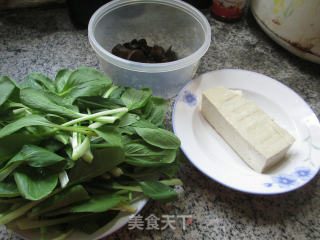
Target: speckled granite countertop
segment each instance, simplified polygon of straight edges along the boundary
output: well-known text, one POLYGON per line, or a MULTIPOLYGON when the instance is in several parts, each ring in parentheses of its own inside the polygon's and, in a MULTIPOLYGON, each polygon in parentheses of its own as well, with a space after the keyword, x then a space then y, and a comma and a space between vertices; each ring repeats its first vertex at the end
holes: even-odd
MULTIPOLYGON (((192 220, 187 226, 185 230, 178 226, 175 230, 168 228, 164 230, 128 230, 127 226, 112 235, 107 239, 188 239, 320 239, 320 179, 319 174, 306 186, 290 193, 274 196, 259 196, 246 194, 229 189, 209 179, 193 167, 189 162, 185 161, 178 175, 186 185, 180 191, 179 199, 169 204, 161 204, 150 201, 140 214, 145 217, 153 214, 158 217, 165 215, 192 215, 192 220)), ((0 75, 8 75, 17 80, 22 80, 29 72, 36 71, 44 73, 51 77, 61 68, 67 68, 74 69, 83 65, 99 68, 98 61, 88 42, 86 30, 77 30, 70 22, 66 9, 60 6, 55 7, 35 9, 13 10, 0 12, 0 75)), ((238 68, 250 70, 264 74, 279 80, 294 90, 308 102, 319 118, 320 114, 320 66, 300 59, 286 51, 269 39, 258 26, 250 14, 237 23, 227 24, 219 22, 211 18, 209 14, 205 13, 209 20, 212 30, 212 43, 208 51, 202 60, 197 74, 224 68, 238 68)), ((0 239, 21 239, 13 234, 7 234, 4 228, 0 228, 0 239)))

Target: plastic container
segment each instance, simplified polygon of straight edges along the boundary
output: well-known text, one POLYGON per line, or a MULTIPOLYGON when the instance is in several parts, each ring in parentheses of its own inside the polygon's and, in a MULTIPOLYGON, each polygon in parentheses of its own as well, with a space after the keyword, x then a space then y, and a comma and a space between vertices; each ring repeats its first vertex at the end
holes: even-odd
POLYGON ((210 44, 211 38, 211 31, 209 23, 203 14, 195 8, 184 2, 177 0, 115 0, 99 8, 90 19, 88 30, 89 40, 92 47, 99 57, 101 66, 104 72, 111 77, 115 83, 125 86, 131 86, 137 88, 148 87, 153 90, 154 95, 168 98, 175 96, 178 92, 194 75, 198 67, 200 58, 205 54, 210 44), (145 38, 150 46, 156 44, 162 46, 166 49, 172 46, 172 50, 178 54, 179 60, 166 63, 143 63, 135 62, 123 59, 111 54, 112 48, 119 43, 123 44, 134 39, 145 38))

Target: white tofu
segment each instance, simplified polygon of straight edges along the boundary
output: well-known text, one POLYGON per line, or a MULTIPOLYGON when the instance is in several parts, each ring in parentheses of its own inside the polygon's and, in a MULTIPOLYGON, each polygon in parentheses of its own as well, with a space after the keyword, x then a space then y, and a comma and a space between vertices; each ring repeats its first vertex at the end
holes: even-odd
POLYGON ((215 88, 207 90, 203 93, 201 109, 202 114, 207 120, 224 139, 251 168, 260 173, 266 170, 281 160, 295 140, 288 132, 277 124, 262 110, 254 103, 246 99, 237 91, 233 91, 220 86, 215 88))

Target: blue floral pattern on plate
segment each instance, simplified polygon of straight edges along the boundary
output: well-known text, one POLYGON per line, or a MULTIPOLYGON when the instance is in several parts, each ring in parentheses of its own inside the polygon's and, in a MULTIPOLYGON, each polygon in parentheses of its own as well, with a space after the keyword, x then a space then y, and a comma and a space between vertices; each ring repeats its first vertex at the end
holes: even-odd
MULTIPOLYGON (((271 182, 264 183, 263 185, 268 188, 269 188, 273 186, 277 186, 276 185, 280 187, 281 188, 289 188, 295 186, 299 183, 299 179, 295 173, 293 174, 282 174, 278 176, 271 177, 271 182)), ((310 168, 309 171, 310 172, 311 172, 310 168)))
POLYGON ((299 183, 298 182, 294 175, 283 175, 285 174, 277 176, 276 177, 272 177, 272 181, 277 184, 280 188, 285 188, 289 187, 294 186, 299 183))
POLYGON ((284 174, 277 176, 275 176, 271 177, 271 182, 266 182, 262 184, 266 187, 270 188, 274 186, 278 186, 281 188, 290 188, 304 183, 311 179, 314 173, 315 172, 311 169, 312 167, 313 169, 314 165, 311 161, 311 154, 312 150, 320 150, 320 147, 314 145, 312 141, 310 133, 309 133, 308 137, 304 139, 304 141, 308 146, 308 151, 307 156, 304 162, 309 162, 310 166, 313 166, 310 168, 306 166, 302 166, 295 168, 295 169, 292 173, 288 174, 284 174))
POLYGON ((305 180, 309 179, 312 175, 312 173, 311 169, 308 168, 303 166, 304 167, 300 167, 295 169, 295 173, 296 177, 300 179, 305 180))
POLYGON ((192 93, 190 91, 186 90, 183 95, 183 101, 188 104, 188 105, 192 107, 196 105, 197 104, 197 100, 196 96, 192 93))
POLYGON ((311 178, 313 174, 313 172, 310 168, 303 166, 296 168, 294 172, 291 174, 282 174, 278 176, 275 176, 271 177, 271 182, 267 182, 262 184, 266 187, 269 188, 273 186, 278 186, 281 188, 290 188, 298 185, 304 182, 305 182, 311 178))

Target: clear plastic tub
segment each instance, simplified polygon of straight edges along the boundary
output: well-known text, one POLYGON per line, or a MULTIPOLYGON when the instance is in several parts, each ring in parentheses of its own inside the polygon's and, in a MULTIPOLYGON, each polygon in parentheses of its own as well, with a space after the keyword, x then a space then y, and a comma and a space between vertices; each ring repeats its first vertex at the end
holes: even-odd
POLYGON ((187 3, 177 0, 115 0, 99 8, 91 18, 88 29, 89 40, 94 50, 99 57, 101 66, 104 72, 111 77, 116 84, 138 88, 148 87, 153 90, 154 95, 165 97, 167 98, 175 96, 178 92, 194 75, 197 69, 200 59, 206 52, 210 44, 211 38, 211 30, 208 21, 202 13, 187 3), (143 63, 135 62, 123 59, 116 56, 111 53, 112 48, 119 43, 122 44, 131 40, 145 38, 150 46, 156 44, 168 49, 171 45, 173 50, 178 54, 178 60, 166 63, 143 63))

